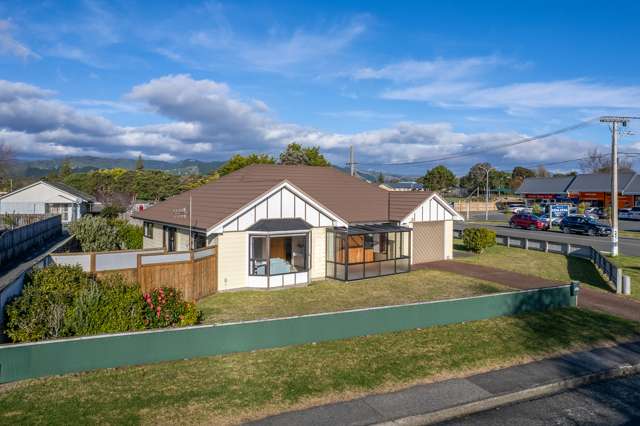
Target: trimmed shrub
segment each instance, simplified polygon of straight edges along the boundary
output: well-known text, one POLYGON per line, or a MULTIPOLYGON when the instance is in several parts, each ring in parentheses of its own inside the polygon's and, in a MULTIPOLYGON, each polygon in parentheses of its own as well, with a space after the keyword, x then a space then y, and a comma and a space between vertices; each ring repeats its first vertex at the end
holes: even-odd
POLYGON ((496 242, 496 234, 494 231, 484 228, 466 228, 463 233, 463 245, 469 250, 478 253, 482 253, 486 248, 494 246, 496 242))
POLYGON ((117 229, 109 223, 107 219, 97 216, 92 216, 86 215, 79 220, 72 223, 69 228, 79 242, 83 251, 87 252, 98 251, 104 251, 117 250, 119 247, 119 237, 117 229))
POLYGON ((158 289, 143 295, 138 284, 129 282, 120 274, 109 275, 102 279, 95 280, 78 266, 51 266, 34 272, 29 275, 22 294, 8 304, 6 334, 15 342, 34 341, 60 337, 131 331, 160 327, 193 325, 201 320, 201 312, 196 309, 195 304, 183 301, 178 290, 167 288, 158 289))
POLYGON ((543 209, 542 208, 538 203, 534 203, 532 207, 532 213, 537 216, 541 215, 543 213, 543 209))
POLYGON ((586 203, 582 202, 578 204, 577 209, 577 213, 581 215, 585 214, 586 209, 587 207, 586 203))
POLYGON ((152 328, 175 326, 186 326, 195 324, 199 322, 201 318, 201 312, 197 310, 195 304, 183 301, 180 292, 174 288, 163 287, 144 294, 143 296, 145 303, 144 322, 145 326, 152 328))

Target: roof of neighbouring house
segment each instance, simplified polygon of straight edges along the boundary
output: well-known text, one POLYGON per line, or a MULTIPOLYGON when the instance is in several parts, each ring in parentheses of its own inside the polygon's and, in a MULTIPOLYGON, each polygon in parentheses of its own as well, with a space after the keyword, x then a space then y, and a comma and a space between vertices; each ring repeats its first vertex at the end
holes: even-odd
POLYGON ((408 181, 400 181, 402 182, 385 183, 386 186, 392 189, 399 189, 416 190, 420 190, 425 189, 423 185, 416 182, 408 181))
POLYGON ((193 190, 172 197, 141 212, 136 212, 133 216, 140 219, 188 226, 188 217, 176 217, 175 210, 184 209, 189 203, 190 195, 192 202, 192 219, 201 229, 209 229, 284 182, 289 183, 310 197, 330 212, 349 223, 360 223, 396 220, 404 212, 406 216, 422 202, 426 201, 432 194, 428 191, 397 193, 391 193, 331 167, 294 166, 255 164, 246 167, 193 190))
POLYGON ((261 219, 247 229, 247 231, 262 232, 273 232, 294 231, 307 230, 313 228, 310 224, 304 220, 299 218, 286 218, 282 219, 261 219))
MULTIPOLYGON (((571 192, 611 192, 611 173, 606 174, 587 174, 577 175, 569 186, 568 190, 571 192)), ((630 182, 634 175, 634 173, 630 173, 618 172, 618 180, 619 190, 622 191, 630 182)))
POLYGON ((560 194, 568 192, 567 188, 574 181, 575 176, 565 176, 561 177, 534 177, 526 178, 516 192, 520 194, 560 194))
POLYGON ((640 195, 640 174, 636 174, 626 186, 622 191, 623 195, 640 195))
POLYGON ((8 197, 16 193, 27 189, 40 184, 48 185, 74 196, 82 199, 89 202, 95 202, 96 200, 94 197, 68 185, 58 182, 45 181, 41 180, 1 196, 0 198, 8 197))

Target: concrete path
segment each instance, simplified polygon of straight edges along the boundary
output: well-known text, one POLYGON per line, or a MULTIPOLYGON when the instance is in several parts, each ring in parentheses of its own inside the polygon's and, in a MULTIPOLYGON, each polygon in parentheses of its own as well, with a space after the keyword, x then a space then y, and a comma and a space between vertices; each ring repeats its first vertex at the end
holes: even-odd
MULTIPOLYGON (((420 269, 424 268, 450 272, 470 277, 498 283, 510 287, 520 289, 529 289, 561 285, 565 283, 490 267, 451 260, 426 263, 412 266, 412 269, 420 269)), ((640 322, 640 303, 628 297, 621 296, 601 290, 594 289, 582 284, 578 299, 578 303, 580 307, 604 312, 627 319, 640 322)))
POLYGON ((605 372, 624 365, 640 365, 640 340, 612 347, 574 353, 508 368, 475 375, 462 379, 455 379, 429 384, 416 386, 403 390, 385 394, 371 395, 356 399, 277 415, 250 423, 254 425, 284 426, 301 424, 318 426, 331 425, 365 425, 388 422, 400 419, 432 413, 469 403, 481 401, 526 390, 572 378, 605 372))

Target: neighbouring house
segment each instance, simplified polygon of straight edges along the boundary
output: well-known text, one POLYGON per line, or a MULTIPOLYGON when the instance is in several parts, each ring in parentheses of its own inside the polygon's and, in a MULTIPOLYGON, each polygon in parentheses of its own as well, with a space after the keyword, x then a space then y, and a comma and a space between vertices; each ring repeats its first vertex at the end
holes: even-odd
POLYGON ((389 183, 389 182, 380 184, 379 187, 388 191, 421 191, 425 190, 424 186, 419 183, 411 181, 402 181, 398 182, 389 183))
POLYGON ((0 197, 0 213, 5 214, 61 214, 63 224, 72 222, 91 212, 96 203, 95 198, 76 189, 57 182, 39 181, 9 193, 0 197))
POLYGON ((177 195, 133 215, 144 222, 144 248, 162 247, 169 251, 180 251, 207 246, 217 246, 219 290, 246 288, 270 288, 307 283, 312 280, 330 278, 348 281, 409 271, 412 264, 452 258, 453 222, 463 218, 436 194, 423 191, 407 192, 389 192, 330 167, 266 165, 251 165, 196 189, 177 195))

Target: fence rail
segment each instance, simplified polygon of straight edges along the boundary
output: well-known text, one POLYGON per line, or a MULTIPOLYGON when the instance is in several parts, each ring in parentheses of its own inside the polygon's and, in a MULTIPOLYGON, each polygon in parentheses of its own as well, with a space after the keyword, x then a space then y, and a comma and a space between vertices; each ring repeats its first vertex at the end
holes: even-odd
POLYGON ((577 302, 577 284, 447 300, 318 314, 276 319, 138 332, 63 339, 32 343, 0 345, 0 383, 51 375, 200 357, 348 338, 366 335, 486 319, 506 315, 576 306, 577 302))
POLYGON ((0 236, 0 267, 18 258, 35 247, 45 246, 47 242, 61 235, 62 231, 61 217, 57 215, 26 225, 22 226, 3 232, 0 236))
MULTIPOLYGON (((598 250, 589 245, 585 245, 562 242, 557 242, 541 239, 537 239, 496 234, 496 244, 501 245, 529 250, 541 251, 585 258, 591 260, 596 267, 605 275, 612 285, 617 293, 622 293, 623 270, 612 262, 598 250)), ((463 229, 454 229, 454 238, 462 238, 463 229)))
POLYGON ((217 248, 212 247, 191 251, 167 253, 162 249, 131 250, 127 251, 79 253, 60 253, 52 254, 53 263, 65 265, 80 265, 84 271, 94 274, 99 277, 115 273, 120 273, 130 280, 138 282, 144 292, 160 287, 171 287, 180 290, 186 300, 194 301, 217 292, 217 248))

